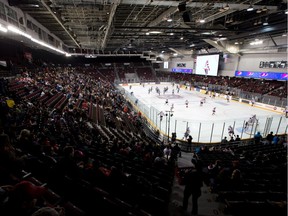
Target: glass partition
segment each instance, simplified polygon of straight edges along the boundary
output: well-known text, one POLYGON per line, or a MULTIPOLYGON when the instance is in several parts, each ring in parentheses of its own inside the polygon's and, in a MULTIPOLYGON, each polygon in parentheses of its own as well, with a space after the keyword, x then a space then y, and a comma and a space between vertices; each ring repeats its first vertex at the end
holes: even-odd
POLYGON ((175 117, 174 113, 168 108, 161 113, 157 108, 152 105, 145 104, 140 101, 132 94, 120 86, 119 87, 129 101, 144 115, 155 130, 159 130, 164 137, 169 137, 171 140, 172 133, 176 133, 176 139, 185 140, 185 133, 189 128, 190 134, 193 138, 193 142, 213 143, 220 142, 225 137, 230 141, 228 127, 231 126, 234 130, 235 135, 239 135, 241 139, 253 138, 255 133, 259 131, 264 138, 271 130, 276 134, 287 134, 287 120, 284 115, 277 114, 269 116, 258 116, 251 120, 240 118, 236 118, 232 120, 227 119, 223 120, 207 121, 196 121, 188 120, 183 118, 175 117))

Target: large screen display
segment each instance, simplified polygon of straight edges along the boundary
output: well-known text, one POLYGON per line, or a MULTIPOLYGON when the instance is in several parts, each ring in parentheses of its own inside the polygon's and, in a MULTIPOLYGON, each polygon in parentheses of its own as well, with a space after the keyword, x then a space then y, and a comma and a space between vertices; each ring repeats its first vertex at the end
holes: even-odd
POLYGON ((197 56, 196 65, 196 74, 200 75, 217 76, 218 72, 219 58, 219 54, 215 54, 217 55, 207 55, 197 56))
POLYGON ((268 72, 264 72, 246 71, 235 71, 235 76, 238 77, 242 77, 257 78, 266 79, 283 80, 288 80, 288 74, 286 73, 268 72))

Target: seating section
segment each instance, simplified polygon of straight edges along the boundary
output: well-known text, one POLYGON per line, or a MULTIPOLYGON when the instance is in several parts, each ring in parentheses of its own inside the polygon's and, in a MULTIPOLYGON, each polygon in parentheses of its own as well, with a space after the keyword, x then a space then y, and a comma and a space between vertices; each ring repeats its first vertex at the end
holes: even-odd
MULTIPOLYGON (((0 91, 1 111, 1 122, 0 126, 1 140, 5 141, 5 147, 0 151, 1 185, 9 184, 13 185, 22 180, 26 180, 46 187, 49 193, 44 197, 47 205, 53 207, 60 206, 65 208, 66 215, 73 216, 84 215, 93 216, 105 211, 105 215, 169 215, 169 203, 175 172, 180 184, 183 171, 190 167, 175 169, 176 157, 165 158, 163 154, 165 146, 147 125, 140 112, 135 112, 132 105, 114 88, 115 73, 114 68, 99 64, 98 67, 73 67, 60 68, 48 67, 37 73, 24 73, 20 76, 1 83, 4 87, 0 91), (7 96, 15 101, 14 109, 6 106, 7 96)), ((241 142, 228 146, 200 147, 196 152, 204 167, 205 181, 220 202, 225 203, 225 212, 236 216, 253 214, 282 216, 286 213, 287 197, 287 150, 282 143, 275 145, 264 143, 258 144, 241 142)), ((204 77, 188 74, 184 75, 171 73, 169 77, 178 82, 183 81, 227 86, 248 87, 243 80, 213 77, 204 77)), ((148 65, 139 65, 137 72, 142 80, 156 80, 148 65)), ((260 90, 275 91, 281 85, 277 82, 261 85, 260 90)), ((259 85, 257 80, 247 82, 251 85, 259 85)))
POLYGON ((283 216, 287 214, 287 154, 287 148, 282 145, 262 144, 236 145, 232 145, 228 147, 209 150, 205 149, 198 154, 205 168, 206 182, 210 187, 212 192, 218 194, 218 201, 226 203, 225 210, 227 214, 238 215, 252 215, 256 214, 265 215, 271 215, 275 214, 283 216))
MULTIPOLYGON (((168 214, 168 208, 174 175, 174 160, 167 160, 163 159, 163 163, 155 163, 155 158, 163 156, 164 146, 159 146, 141 130, 141 126, 144 122, 141 115, 133 111, 132 105, 125 101, 122 95, 115 90, 108 77, 104 80, 97 70, 94 75, 92 70, 77 72, 73 69, 65 68, 63 73, 53 69, 48 72, 31 75, 28 81, 18 78, 7 85, 11 95, 17 95, 17 106, 21 107, 21 111, 13 114, 18 121, 15 134, 19 134, 19 138, 9 133, 11 137, 11 144, 17 148, 19 158, 23 158, 25 166, 23 168, 33 176, 24 178, 40 185, 44 182, 47 188, 58 195, 51 199, 51 206, 62 205, 70 215, 96 215, 104 211, 109 215, 117 214, 124 215, 151 215, 168 214), (71 155, 66 152, 70 151, 71 155)), ((5 126, 4 131, 9 131, 5 126)))

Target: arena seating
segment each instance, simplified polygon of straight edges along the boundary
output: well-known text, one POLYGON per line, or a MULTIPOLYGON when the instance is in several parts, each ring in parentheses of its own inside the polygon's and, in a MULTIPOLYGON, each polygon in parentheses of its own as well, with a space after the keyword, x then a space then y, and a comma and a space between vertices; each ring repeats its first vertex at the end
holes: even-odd
MULTIPOLYGON (((163 156, 164 146, 153 138, 148 136, 144 129, 146 122, 140 114, 133 111, 133 108, 115 88, 111 83, 115 78, 114 70, 102 66, 96 69, 92 68, 66 68, 62 74, 51 68, 42 73, 34 74, 28 79, 17 78, 8 82, 9 95, 16 95, 18 111, 8 110, 13 119, 6 124, 0 125, 9 136, 12 144, 18 149, 17 156, 24 160, 23 165, 26 171, 32 174, 20 178, 28 180, 38 185, 45 183, 47 188, 51 191, 46 201, 52 206, 59 205, 64 207, 68 215, 74 216, 81 215, 96 215, 103 211, 108 215, 168 215, 168 209, 175 171, 175 157, 167 161, 163 156), (154 161, 157 157, 162 158, 164 162, 159 164, 154 161), (128 111, 124 113, 124 107, 128 107, 128 111), (16 123, 16 128, 11 122, 16 123)), ((250 215, 252 206, 255 215, 258 211, 263 215, 271 215, 273 211, 282 216, 284 212, 283 203, 287 202, 286 185, 287 180, 283 174, 286 164, 287 149, 280 145, 267 145, 261 144, 223 146, 212 150, 200 149, 198 154, 205 168, 219 160, 223 169, 220 176, 212 176, 207 167, 207 184, 211 183, 211 192, 217 193, 219 201, 224 202, 228 213, 239 215, 250 215), (239 169, 242 175, 241 184, 237 188, 228 180, 234 169, 239 169)), ((176 74, 169 74, 174 81, 191 81, 230 86, 245 87, 246 80, 222 77, 206 77, 176 74)), ((152 71, 148 72, 142 68, 137 70, 144 80, 155 79, 152 71)), ((261 90, 269 89, 274 92, 278 87, 278 82, 265 85, 261 90)), ((250 84, 259 85, 258 81, 251 81, 250 84)), ((1 101, 5 102, 5 97, 1 95, 1 101)), ((177 177, 181 177, 180 170, 177 177)), ((17 169, 14 174, 19 174, 17 169)))

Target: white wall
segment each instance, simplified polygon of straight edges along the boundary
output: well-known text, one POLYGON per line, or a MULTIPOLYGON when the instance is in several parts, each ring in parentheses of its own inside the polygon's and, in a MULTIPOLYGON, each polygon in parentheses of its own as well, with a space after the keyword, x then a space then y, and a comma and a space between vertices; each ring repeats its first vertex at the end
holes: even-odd
POLYGON ((166 61, 168 61, 169 62, 168 69, 163 69, 163 64, 160 65, 160 69, 163 71, 171 72, 172 70, 172 68, 177 68, 181 69, 182 68, 189 69, 193 69, 194 67, 194 58, 193 58, 190 56, 186 56, 182 58, 172 58, 166 61), (186 67, 177 67, 178 62, 179 63, 186 63, 186 67))
POLYGON ((244 54, 244 55, 240 57, 239 62, 238 69, 236 70, 251 71, 258 71, 269 72, 267 71, 276 72, 287 72, 287 68, 282 69, 278 68, 259 68, 260 61, 287 61, 287 53, 268 53, 262 54, 256 53, 258 54, 244 54))

